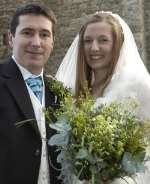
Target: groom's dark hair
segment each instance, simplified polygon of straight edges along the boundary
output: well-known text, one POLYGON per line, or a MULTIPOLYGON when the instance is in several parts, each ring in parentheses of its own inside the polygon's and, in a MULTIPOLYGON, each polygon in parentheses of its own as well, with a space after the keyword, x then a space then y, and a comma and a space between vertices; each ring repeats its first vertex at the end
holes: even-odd
POLYGON ((30 3, 31 4, 27 4, 18 8, 13 16, 11 21, 10 24, 10 31, 12 35, 15 35, 17 26, 19 25, 19 17, 23 15, 34 15, 38 16, 41 15, 47 18, 52 22, 52 26, 53 34, 54 36, 55 30, 55 26, 57 21, 54 13, 50 8, 42 4, 30 3))

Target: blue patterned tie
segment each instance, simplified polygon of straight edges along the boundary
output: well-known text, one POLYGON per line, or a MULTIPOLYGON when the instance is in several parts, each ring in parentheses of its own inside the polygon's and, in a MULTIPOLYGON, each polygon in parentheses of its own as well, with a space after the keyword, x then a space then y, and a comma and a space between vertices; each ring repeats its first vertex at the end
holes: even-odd
POLYGON ((43 86, 43 82, 41 77, 39 76, 40 77, 33 78, 29 78, 25 80, 28 86, 32 89, 33 93, 34 93, 41 103, 42 103, 42 98, 43 90, 42 92, 43 86))

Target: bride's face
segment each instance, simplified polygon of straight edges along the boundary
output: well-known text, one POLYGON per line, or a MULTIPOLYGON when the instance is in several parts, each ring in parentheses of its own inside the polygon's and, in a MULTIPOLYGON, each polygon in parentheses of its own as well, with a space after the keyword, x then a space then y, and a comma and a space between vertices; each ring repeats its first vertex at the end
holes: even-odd
POLYGON ((83 39, 84 39, 84 52, 87 64, 91 67, 93 71, 102 69, 107 68, 109 67, 111 60, 112 62, 113 50, 113 46, 114 42, 113 39, 113 35, 111 25, 105 22, 95 22, 97 23, 92 23, 88 25, 85 31, 83 39))

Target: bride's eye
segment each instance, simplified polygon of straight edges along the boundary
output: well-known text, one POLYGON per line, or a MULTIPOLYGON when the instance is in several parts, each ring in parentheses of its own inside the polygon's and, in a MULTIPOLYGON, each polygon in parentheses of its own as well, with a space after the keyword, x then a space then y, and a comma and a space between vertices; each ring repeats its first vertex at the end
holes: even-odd
POLYGON ((98 39, 98 43, 105 43, 109 41, 108 39, 98 39))
POLYGON ((85 39, 84 42, 86 44, 92 43, 92 40, 90 39, 85 39))

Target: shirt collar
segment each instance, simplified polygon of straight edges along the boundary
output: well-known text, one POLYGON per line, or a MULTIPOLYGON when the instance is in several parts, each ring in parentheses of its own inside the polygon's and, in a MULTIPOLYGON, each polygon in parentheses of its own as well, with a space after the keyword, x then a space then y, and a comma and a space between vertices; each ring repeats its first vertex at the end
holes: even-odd
POLYGON ((30 72, 25 68, 18 63, 14 56, 14 54, 12 57, 14 61, 17 65, 21 72, 24 79, 25 80, 29 78, 35 78, 41 76, 42 78, 43 81, 43 68, 42 71, 39 75, 35 75, 30 72))

